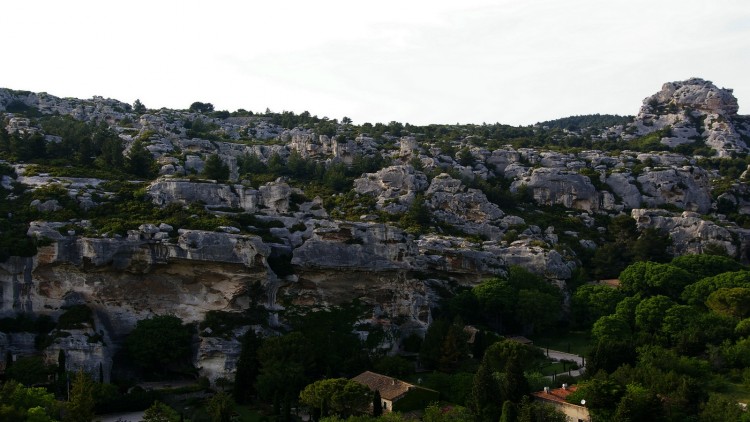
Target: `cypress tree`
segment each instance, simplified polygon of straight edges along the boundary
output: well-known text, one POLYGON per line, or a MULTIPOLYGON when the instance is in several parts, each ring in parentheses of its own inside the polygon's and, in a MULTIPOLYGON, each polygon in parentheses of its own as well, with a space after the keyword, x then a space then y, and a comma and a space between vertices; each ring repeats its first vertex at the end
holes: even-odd
POLYGON ((375 390, 375 392, 373 396, 373 417, 377 417, 381 416, 383 412, 381 396, 379 390, 375 390))
POLYGON ((512 401, 506 400, 503 404, 502 411, 502 415, 499 422, 516 422, 518 418, 518 411, 516 405, 512 401))

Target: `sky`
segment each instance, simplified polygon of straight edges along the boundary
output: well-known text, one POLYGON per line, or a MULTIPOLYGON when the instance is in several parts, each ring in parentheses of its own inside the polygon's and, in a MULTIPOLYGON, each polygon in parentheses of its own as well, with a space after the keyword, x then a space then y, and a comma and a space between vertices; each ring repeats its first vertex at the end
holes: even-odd
POLYGON ((147 107, 187 109, 193 101, 211 102, 217 110, 291 111, 335 118, 350 117, 355 124, 397 121, 419 125, 435 123, 498 123, 522 125, 573 115, 598 113, 636 115, 643 99, 658 91, 663 83, 697 77, 713 81, 718 87, 733 88, 743 114, 750 114, 750 68, 750 3, 746 0, 493 0, 384 0, 374 1, 340 0, 211 1, 177 0, 25 0, 4 3, 0 9, 0 87, 46 93, 62 97, 90 98, 97 95, 131 103, 139 98, 147 107))

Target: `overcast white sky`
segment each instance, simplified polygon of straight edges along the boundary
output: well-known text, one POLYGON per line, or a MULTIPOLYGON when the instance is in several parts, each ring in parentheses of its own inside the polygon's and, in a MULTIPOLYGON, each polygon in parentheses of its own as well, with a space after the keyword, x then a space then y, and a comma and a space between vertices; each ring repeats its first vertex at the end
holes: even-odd
POLYGON ((721 87, 733 88, 743 114, 749 114, 750 81, 750 3, 746 0, 531 0, 393 1, 317 0, 233 1, 156 0, 142 1, 28 0, 5 2, 0 9, 0 86, 79 98, 101 95, 132 103, 137 97, 149 108, 187 108, 193 101, 212 102, 217 109, 288 110, 338 118, 349 115, 355 123, 400 121, 414 124, 500 122, 519 126, 570 115, 595 113, 636 114, 644 98, 658 91, 664 82, 702 76, 721 87))

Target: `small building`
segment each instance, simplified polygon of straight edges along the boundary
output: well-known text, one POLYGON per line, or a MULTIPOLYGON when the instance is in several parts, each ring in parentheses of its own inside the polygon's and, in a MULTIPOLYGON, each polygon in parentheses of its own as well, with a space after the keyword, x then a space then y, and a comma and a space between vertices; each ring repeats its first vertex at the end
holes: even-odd
POLYGON ((408 383, 398 379, 368 371, 366 371, 351 379, 354 381, 367 386, 370 390, 379 392, 381 397, 381 404, 384 412, 400 411, 404 412, 423 409, 431 403, 439 400, 439 392, 408 383))
POLYGON ((576 386, 569 386, 563 383, 562 388, 556 389, 551 389, 547 387, 542 391, 532 393, 533 399, 540 402, 551 405, 566 415, 568 421, 573 422, 591 422, 589 412, 584 403, 580 405, 570 403, 566 401, 567 396, 576 391, 576 386))
POLYGON ((510 336, 512 337, 507 337, 507 340, 513 341, 519 343, 530 346, 533 346, 533 341, 525 337, 521 336, 510 336))

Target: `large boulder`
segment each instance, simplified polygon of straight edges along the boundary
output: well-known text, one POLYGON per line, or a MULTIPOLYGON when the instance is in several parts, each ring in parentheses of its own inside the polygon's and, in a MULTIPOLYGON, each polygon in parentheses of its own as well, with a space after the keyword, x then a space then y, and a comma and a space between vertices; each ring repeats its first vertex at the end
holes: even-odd
POLYGON ((398 213, 405 212, 417 194, 424 191, 428 185, 427 178, 424 173, 417 171, 410 165, 398 165, 385 168, 375 173, 367 173, 354 181, 354 191, 360 194, 376 196, 377 200, 377 208, 392 213, 398 213))
POLYGON ((723 248, 729 256, 738 256, 738 247, 733 238, 732 231, 709 220, 705 220, 697 213, 686 211, 679 214, 672 213, 668 211, 655 209, 632 209, 631 216, 635 219, 639 229, 653 228, 658 230, 671 238, 672 244, 672 251, 675 255, 694 254, 702 253, 710 247, 716 247, 723 248))
POLYGON ((444 172, 433 179, 426 193, 427 204, 435 218, 440 221, 456 227, 468 234, 479 235, 491 240, 498 240, 502 233, 496 225, 503 218, 504 214, 496 204, 489 202, 485 194, 477 189, 468 189, 458 180, 453 178, 444 172))
POLYGON ((707 172, 700 167, 685 166, 680 168, 654 169, 647 168, 636 178, 641 187, 643 203, 647 206, 654 207, 664 204, 671 204, 685 210, 706 213, 710 211, 712 204, 710 179, 707 172))
POLYGON ((536 168, 530 175, 512 183, 511 191, 516 192, 524 186, 529 189, 535 201, 542 205, 562 205, 568 208, 574 208, 586 211, 594 211, 599 209, 599 195, 589 178, 575 172, 556 168, 536 168))

